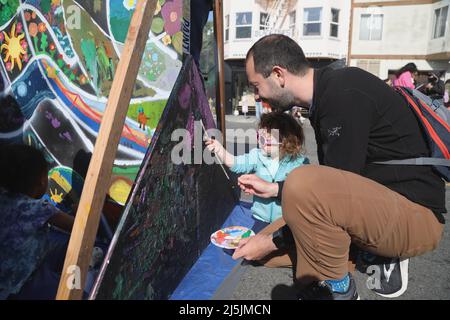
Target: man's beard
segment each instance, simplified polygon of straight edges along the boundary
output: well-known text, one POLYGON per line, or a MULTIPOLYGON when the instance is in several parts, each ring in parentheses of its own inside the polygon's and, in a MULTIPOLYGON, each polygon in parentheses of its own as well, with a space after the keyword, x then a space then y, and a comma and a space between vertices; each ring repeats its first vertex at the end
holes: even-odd
POLYGON ((284 111, 289 110, 296 105, 294 96, 288 91, 287 90, 283 91, 282 90, 278 88, 274 89, 274 95, 270 98, 260 98, 264 101, 268 103, 272 108, 274 110, 284 111))

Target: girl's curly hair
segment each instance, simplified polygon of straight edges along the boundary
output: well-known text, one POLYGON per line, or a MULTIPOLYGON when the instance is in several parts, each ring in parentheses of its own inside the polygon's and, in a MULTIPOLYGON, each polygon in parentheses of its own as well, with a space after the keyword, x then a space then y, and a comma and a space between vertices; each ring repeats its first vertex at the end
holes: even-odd
POLYGON ((277 129, 279 133, 281 145, 280 146, 280 159, 281 159, 287 156, 294 158, 300 155, 303 151, 305 139, 303 129, 302 127, 292 116, 282 112, 277 111, 266 114, 262 114, 259 126, 260 129, 272 130, 277 129))

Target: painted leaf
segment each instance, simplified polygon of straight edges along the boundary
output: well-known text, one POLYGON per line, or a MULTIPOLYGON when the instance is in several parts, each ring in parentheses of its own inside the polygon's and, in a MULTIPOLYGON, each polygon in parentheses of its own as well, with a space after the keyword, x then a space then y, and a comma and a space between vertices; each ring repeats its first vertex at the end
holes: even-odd
POLYGON ((177 32, 172 38, 172 42, 173 46, 178 53, 181 54, 183 54, 182 53, 183 35, 181 31, 179 32, 177 32))

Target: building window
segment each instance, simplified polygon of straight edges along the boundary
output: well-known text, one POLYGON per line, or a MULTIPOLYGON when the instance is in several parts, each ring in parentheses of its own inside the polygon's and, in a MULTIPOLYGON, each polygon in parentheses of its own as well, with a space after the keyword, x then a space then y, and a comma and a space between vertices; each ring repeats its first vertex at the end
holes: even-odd
POLYGON ((380 61, 378 60, 358 60, 357 63, 357 67, 371 73, 376 76, 379 77, 380 73, 380 61))
POLYGON ((360 29, 360 33, 359 40, 382 40, 383 18, 383 14, 362 14, 361 17, 360 29))
POLYGON ((236 13, 236 38, 238 39, 242 39, 251 38, 252 30, 252 12, 245 12, 241 13, 236 13))
POLYGON ((291 11, 293 12, 289 13, 289 28, 291 36, 294 36, 295 29, 296 23, 296 11, 291 11))
POLYGON ((225 18, 225 41, 228 41, 229 39, 229 28, 230 22, 229 15, 226 15, 225 18))
POLYGON ((333 37, 338 37, 339 21, 339 9, 333 9, 332 7, 331 12, 330 33, 330 36, 333 37))
POLYGON ((260 15, 260 30, 265 30, 267 29, 267 25, 268 21, 267 22, 268 17, 268 14, 267 13, 261 12, 260 15))
POLYGON ((316 8, 305 8, 304 10, 304 14, 303 35, 306 36, 320 36, 321 34, 321 18, 322 8, 318 7, 316 8))
POLYGON ((434 38, 439 38, 444 36, 445 35, 447 19, 448 11, 448 6, 447 6, 435 10, 434 27, 433 39, 434 38))

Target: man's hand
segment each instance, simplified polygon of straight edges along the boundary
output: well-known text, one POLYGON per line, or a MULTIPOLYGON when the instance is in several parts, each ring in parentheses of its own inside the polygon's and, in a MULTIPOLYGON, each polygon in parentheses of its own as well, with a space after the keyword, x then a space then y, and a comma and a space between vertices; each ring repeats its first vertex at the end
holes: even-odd
POLYGON ((259 260, 265 257, 269 254, 277 249, 272 240, 272 235, 262 234, 256 234, 258 235, 248 238, 242 239, 239 243, 238 247, 231 258, 235 259, 243 258, 247 260, 259 260))
POLYGON ((248 175, 242 175, 238 180, 238 184, 242 190, 246 193, 264 198, 270 198, 278 196, 278 189, 279 187, 277 183, 271 183, 264 180, 260 178, 253 174, 248 175))

